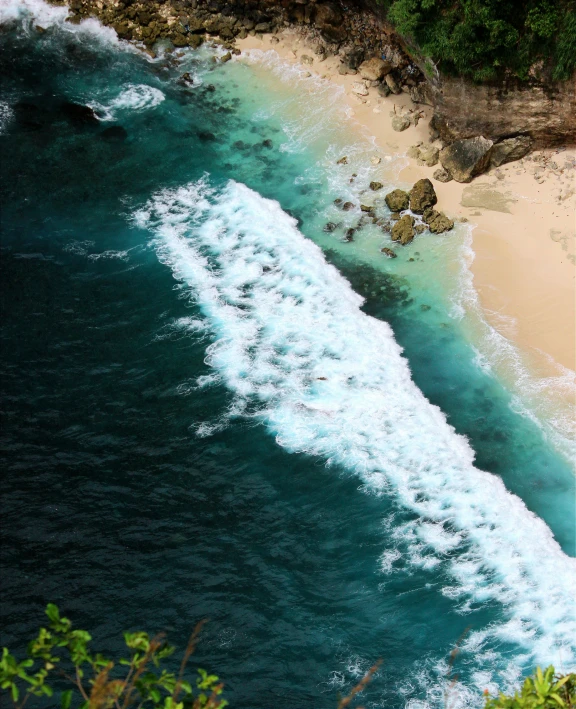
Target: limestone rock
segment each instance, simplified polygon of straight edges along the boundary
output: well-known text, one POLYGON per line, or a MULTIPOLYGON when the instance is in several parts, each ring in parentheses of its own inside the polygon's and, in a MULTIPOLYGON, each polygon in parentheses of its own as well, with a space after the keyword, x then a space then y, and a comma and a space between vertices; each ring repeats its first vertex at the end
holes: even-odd
POLYGON ((405 130, 410 127, 411 123, 409 119, 405 116, 398 115, 394 115, 391 122, 393 130, 397 132, 401 132, 405 130))
POLYGON ((423 214, 427 208, 432 207, 437 203, 437 197, 432 183, 429 179, 424 178, 415 183, 409 194, 411 212, 412 211, 417 214, 423 214))
POLYGON ((503 140, 494 145, 490 158, 490 163, 492 167, 498 167, 503 164, 520 159, 529 153, 533 145, 533 141, 531 137, 527 135, 523 135, 503 140))
POLYGON ((380 251, 390 258, 396 258, 397 256, 394 250, 387 247, 383 247, 380 251))
POLYGON ((440 160, 443 167, 448 170, 454 179, 462 184, 472 181, 473 177, 485 171, 489 165, 494 142, 481 136, 473 138, 458 140, 442 150, 440 154, 440 160))
POLYGON ((453 179, 451 175, 447 170, 443 168, 438 168, 440 169, 435 170, 433 174, 433 178, 440 182, 445 183, 449 182, 453 179))
POLYGON ((314 61, 312 57, 308 55, 303 54, 301 57, 301 63, 304 64, 308 65, 312 65, 314 61))
POLYGON ((375 181, 371 182, 370 183, 370 189, 374 191, 377 191, 383 188, 383 184, 379 182, 375 181))
POLYGON ((423 219, 428 226, 431 232, 438 234, 451 230, 454 226, 454 222, 448 218, 445 214, 430 208, 424 212, 423 219))
POLYGON ((360 96, 365 96, 369 93, 367 88, 363 82, 354 82, 352 85, 352 92, 360 96))
POLYGON ((405 215, 399 219, 392 228, 391 235, 392 240, 398 241, 403 245, 410 243, 414 237, 414 218, 410 215, 405 215))
POLYGON ((348 163, 348 158, 347 156, 343 156, 343 157, 338 160, 337 160, 336 164, 341 165, 347 165, 348 163))
POLYGON ((433 146, 429 145, 425 145, 420 148, 420 153, 419 158, 429 167, 433 167, 438 163, 439 157, 439 149, 433 146))
POLYGON ((391 212, 399 212, 409 208, 409 197, 408 193, 400 189, 396 189, 386 195, 385 200, 387 205, 391 212))
POLYGON ((424 82, 410 88, 410 96, 413 102, 419 104, 423 104, 433 106, 434 102, 432 92, 430 85, 426 82, 424 82))
POLYGON ((362 78, 371 81, 379 81, 392 70, 392 64, 388 61, 375 57, 363 62, 358 68, 359 73, 362 78))
POLYGON ((388 87, 392 93, 397 94, 402 93, 402 90, 398 84, 392 73, 388 73, 385 77, 385 81, 388 87))

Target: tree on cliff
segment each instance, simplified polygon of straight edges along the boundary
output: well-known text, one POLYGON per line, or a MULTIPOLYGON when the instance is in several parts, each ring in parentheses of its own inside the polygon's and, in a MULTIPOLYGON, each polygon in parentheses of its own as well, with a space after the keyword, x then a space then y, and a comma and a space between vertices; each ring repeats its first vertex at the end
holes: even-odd
POLYGON ((477 81, 496 79, 507 73, 526 80, 534 71, 546 73, 554 80, 566 80, 572 76, 576 67, 576 0, 378 0, 387 8, 387 17, 401 35, 416 45, 423 56, 432 60, 443 72, 469 77, 477 81))

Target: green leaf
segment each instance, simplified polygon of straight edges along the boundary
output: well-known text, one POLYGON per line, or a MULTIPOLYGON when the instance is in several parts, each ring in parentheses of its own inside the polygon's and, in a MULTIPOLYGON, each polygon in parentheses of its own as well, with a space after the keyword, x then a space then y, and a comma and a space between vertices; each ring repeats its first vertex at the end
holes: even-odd
POLYGON ((70 709, 72 697, 72 690, 67 690, 62 692, 61 699, 61 709, 70 709))
POLYGON ((59 609, 55 604, 49 603, 46 608, 46 614, 53 623, 57 623, 60 619, 59 609))

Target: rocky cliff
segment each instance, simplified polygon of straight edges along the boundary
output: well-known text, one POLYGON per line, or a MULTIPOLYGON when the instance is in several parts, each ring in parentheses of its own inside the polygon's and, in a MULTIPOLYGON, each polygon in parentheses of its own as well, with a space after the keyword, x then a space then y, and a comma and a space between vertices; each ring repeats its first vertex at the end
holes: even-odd
POLYGON ((356 73, 363 61, 376 57, 386 60, 388 68, 381 80, 383 93, 409 92, 415 103, 429 103, 436 108, 432 126, 446 143, 480 135, 495 142, 514 136, 530 136, 532 146, 538 148, 576 143, 576 77, 564 83, 503 81, 497 84, 476 85, 467 80, 438 76, 425 78, 422 64, 410 54, 403 41, 386 22, 376 0, 335 0, 331 3, 312 0, 69 0, 72 23, 94 14, 105 24, 114 27, 121 38, 142 42, 151 52, 157 40, 168 39, 177 47, 199 46, 207 36, 225 44, 233 51, 234 38, 257 33, 273 33, 289 26, 297 26, 308 33, 317 54, 341 56, 341 73, 356 73))

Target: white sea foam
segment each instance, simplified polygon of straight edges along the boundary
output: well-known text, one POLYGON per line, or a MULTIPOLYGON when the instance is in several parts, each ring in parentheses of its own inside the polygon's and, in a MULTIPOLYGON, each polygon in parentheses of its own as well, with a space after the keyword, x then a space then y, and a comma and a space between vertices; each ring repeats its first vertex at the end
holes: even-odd
MULTIPOLYGON (((233 181, 218 195, 203 181, 179 189, 159 192, 135 216, 135 223, 153 231, 159 258, 171 267, 181 286, 195 298, 212 327, 215 340, 207 349, 207 360, 238 399, 237 412, 250 400, 252 415, 265 423, 280 445, 291 451, 310 453, 359 476, 366 487, 381 494, 394 494, 400 506, 415 513, 418 519, 395 531, 403 557, 422 567, 441 566, 452 581, 442 592, 460 604, 463 612, 487 603, 499 602, 506 620, 483 631, 484 637, 472 637, 485 648, 487 658, 500 643, 516 643, 527 662, 557 662, 566 668, 575 664, 576 617, 573 600, 576 589, 576 561, 564 555, 548 527, 493 475, 473 467, 474 454, 465 438, 456 434, 439 409, 429 403, 411 380, 410 371, 388 325, 361 312, 362 300, 335 268, 327 264, 320 249, 300 234, 293 219, 283 212, 278 204, 233 181)), ((384 572, 392 568, 396 557, 384 556, 381 561, 384 572)))
POLYGON ((137 51, 133 46, 126 42, 120 41, 113 29, 103 26, 95 18, 88 18, 77 24, 65 22, 70 13, 68 6, 57 6, 51 5, 41 0, 0 0, 0 23, 6 23, 12 21, 19 21, 24 31, 37 33, 34 27, 38 25, 44 28, 57 27, 61 30, 79 35, 89 35, 105 44, 137 51))
POLYGON ((157 106, 165 100, 165 95, 160 89, 142 84, 128 84, 117 96, 106 102, 87 102, 93 108, 100 120, 106 121, 115 120, 119 112, 124 110, 133 111, 138 111, 151 109, 157 106))

